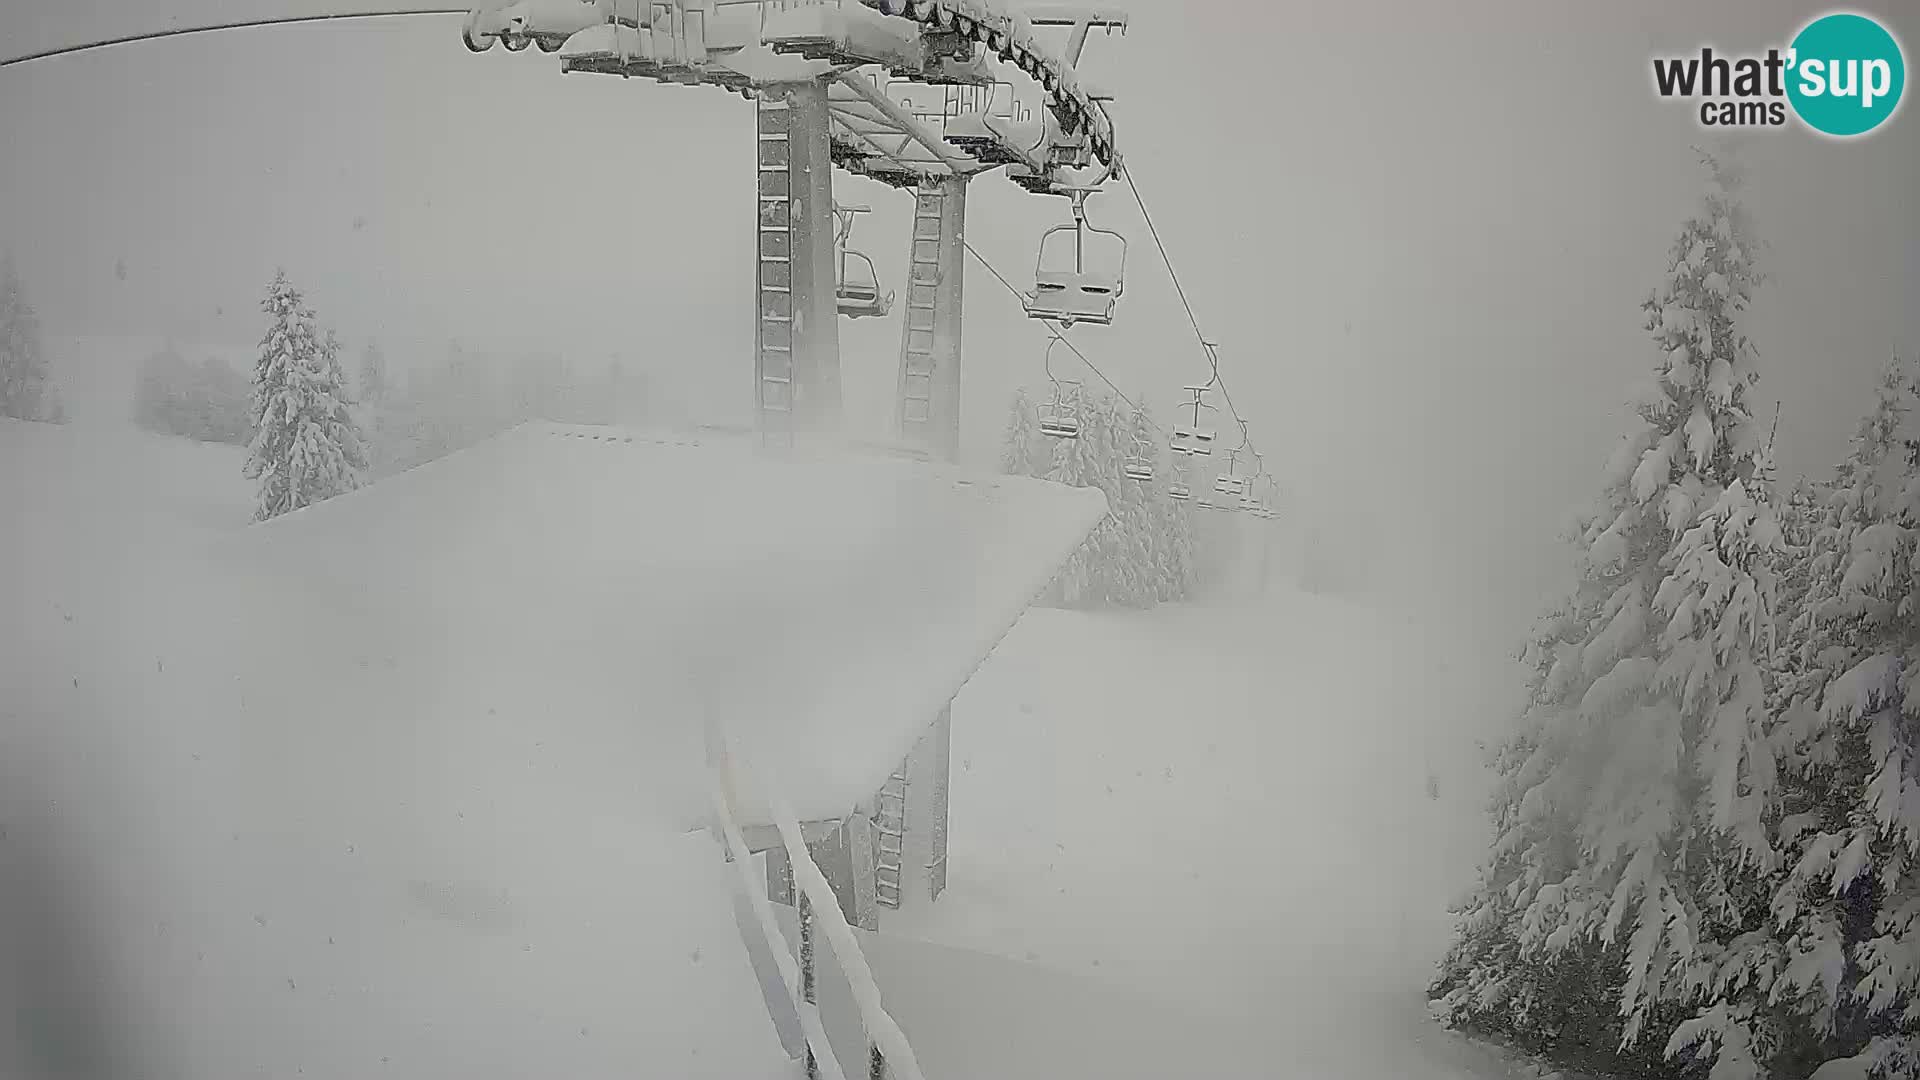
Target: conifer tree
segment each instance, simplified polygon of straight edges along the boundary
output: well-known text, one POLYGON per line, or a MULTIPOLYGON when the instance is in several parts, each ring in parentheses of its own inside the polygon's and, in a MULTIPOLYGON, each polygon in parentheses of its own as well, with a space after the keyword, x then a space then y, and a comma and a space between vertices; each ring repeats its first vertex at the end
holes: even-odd
POLYGON ((278 273, 261 305, 271 319, 254 372, 252 397, 254 434, 244 475, 259 482, 255 519, 263 521, 356 488, 367 462, 361 435, 351 413, 338 340, 333 334, 319 335, 313 315, 283 273, 278 273))
POLYGON ((1780 695, 1785 701, 1778 733, 1786 779, 1780 832, 1787 870, 1772 898, 1772 914, 1789 942, 1790 978, 1818 1032, 1832 1052, 1849 1055, 1864 1049, 1876 1075, 1890 1077, 1920 1074, 1920 877, 1914 856, 1920 855, 1920 556, 1920 431, 1913 422, 1915 383, 1896 360, 1881 379, 1876 405, 1854 437, 1853 450, 1813 514, 1803 560, 1807 579, 1787 628, 1793 640, 1780 695))
POLYGON ((63 417, 57 398, 50 384, 38 317, 25 296, 23 286, 10 257, 0 258, 0 416, 24 420, 61 421, 63 417))
POLYGON ((391 387, 386 358, 383 351, 377 341, 369 340, 362 353, 358 375, 358 401, 369 406, 377 406, 387 398, 391 387))
POLYGON ((1038 429, 1036 411, 1024 388, 1016 389, 1011 403, 1007 427, 1003 436, 1000 465, 1002 472, 1011 475, 1034 476, 1035 448, 1041 437, 1038 429))
POLYGON ((1528 650, 1536 672, 1520 733, 1501 755, 1496 841, 1478 887, 1461 911, 1461 939, 1443 969, 1438 1006, 1455 1023, 1484 1023, 1493 1012, 1566 1008, 1564 977, 1615 994, 1622 1049, 1686 1015, 1663 1050, 1682 1061, 1713 1061, 1714 1078, 1755 1075, 1778 1044, 1766 977, 1780 958, 1770 949, 1763 879, 1779 859, 1766 823, 1776 796, 1777 767, 1766 733, 1765 680, 1775 589, 1769 558, 1783 537, 1765 486, 1764 432, 1747 407, 1753 355, 1739 324, 1759 278, 1736 168, 1707 155, 1710 184, 1704 203, 1673 243, 1663 286, 1643 305, 1658 357, 1654 383, 1637 406, 1639 422, 1606 471, 1601 499, 1581 529, 1582 584, 1528 650))

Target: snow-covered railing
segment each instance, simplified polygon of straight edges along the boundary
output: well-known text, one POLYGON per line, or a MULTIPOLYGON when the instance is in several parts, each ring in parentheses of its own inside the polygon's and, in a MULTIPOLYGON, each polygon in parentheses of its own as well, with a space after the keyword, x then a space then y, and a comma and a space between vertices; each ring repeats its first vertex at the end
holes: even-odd
POLYGON ((736 867, 755 916, 755 924, 775 964, 789 1003, 799 1018, 804 1039, 813 1058, 817 1074, 824 1080, 847 1080, 832 1050, 809 984, 810 972, 804 972, 789 953, 762 881, 754 872, 750 852, 735 815, 727 771, 723 766, 715 769, 714 806, 728 860, 736 867))
POLYGON ((831 1080, 845 1080, 827 1040, 814 997, 812 924, 817 918, 854 999, 872 1049, 872 1077, 893 1080, 926 1080, 904 1032, 884 1008, 878 985, 831 886, 809 852, 798 817, 778 787, 762 770, 753 770, 752 777, 770 811, 781 838, 794 879, 801 933, 799 966, 790 957, 765 892, 750 866, 749 851, 735 814, 738 786, 732 742, 716 721, 709 721, 709 742, 714 778, 714 801, 724 843, 731 861, 738 867, 753 904, 757 924, 768 945, 802 1025, 808 1047, 821 1076, 831 1080))

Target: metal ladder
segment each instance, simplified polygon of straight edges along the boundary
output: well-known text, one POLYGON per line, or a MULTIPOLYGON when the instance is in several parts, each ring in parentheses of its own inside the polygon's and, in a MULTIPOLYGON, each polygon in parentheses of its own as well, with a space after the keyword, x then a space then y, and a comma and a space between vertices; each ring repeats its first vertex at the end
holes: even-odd
POLYGON ((877 795, 874 823, 876 835, 875 866, 875 883, 876 901, 886 908, 897 909, 901 906, 907 779, 904 764, 890 776, 877 795))
POLYGON ((794 229, 791 166, 792 111, 787 102, 762 100, 757 103, 758 176, 756 374, 756 418, 763 445, 791 449, 794 436, 794 327, 793 280, 794 229))
POLYGON ((932 420, 933 373, 935 368, 934 337, 937 290, 941 279, 939 259, 945 197, 939 189, 923 187, 917 191, 909 271, 899 399, 901 430, 906 440, 922 445, 929 445, 927 426, 932 420))

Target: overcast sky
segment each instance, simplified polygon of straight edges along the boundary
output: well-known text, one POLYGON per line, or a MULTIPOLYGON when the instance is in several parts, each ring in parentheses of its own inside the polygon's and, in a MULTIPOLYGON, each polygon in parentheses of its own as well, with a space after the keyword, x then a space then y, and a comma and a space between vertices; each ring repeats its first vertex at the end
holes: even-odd
MULTIPOLYGON (((1119 141, 1206 329, 1224 344, 1225 377, 1268 462, 1320 517, 1376 533, 1378 551, 1486 596, 1488 612, 1536 607, 1556 522, 1585 496, 1624 419, 1618 402, 1653 359, 1636 304, 1659 279, 1667 243, 1701 189, 1693 112, 1651 93, 1649 55, 1779 45, 1821 6, 1774 0, 1608 3, 1478 0, 1473 4, 1113 0, 1137 18, 1129 36, 1093 39, 1083 69, 1115 93, 1119 141)), ((438 353, 451 337, 479 347, 547 347, 594 359, 620 352, 672 379, 715 418, 740 418, 750 400, 753 167, 751 105, 722 91, 559 73, 553 57, 465 51, 454 19, 423 18, 179 38, 0 70, 0 249, 11 251, 52 336, 130 336, 246 346, 260 335, 259 295, 281 266, 350 342, 378 336, 393 354, 438 353)), ((1836 461, 1878 369, 1895 349, 1920 355, 1920 120, 1908 105, 1885 132, 1846 144, 1794 129, 1758 133, 1747 148, 1770 281, 1751 324, 1765 365, 1759 400, 1784 399, 1780 456, 1790 472, 1836 461)), ((1093 200, 1092 215, 1135 240, 1119 324, 1075 332, 1096 364, 1163 415, 1206 367, 1134 206, 1119 190, 1093 200)), ((1013 386, 1037 383, 1044 335, 988 276, 968 268, 965 440, 975 455, 992 451, 1013 386)), ((5 0, 8 52, 182 21, 324 7, 315 0, 5 0)), ((1029 283, 1039 230, 1065 217, 1064 201, 1028 195, 996 175, 973 184, 968 238, 1015 282, 1029 283)), ((885 423, 899 337, 895 322, 842 324, 850 408, 876 428, 885 423)), ((896 288, 903 273, 909 196, 840 176, 836 195, 877 208, 857 233, 896 288)), ((1914 8, 1880 1, 1855 7, 1887 18, 1913 54, 1920 28, 1914 8)))

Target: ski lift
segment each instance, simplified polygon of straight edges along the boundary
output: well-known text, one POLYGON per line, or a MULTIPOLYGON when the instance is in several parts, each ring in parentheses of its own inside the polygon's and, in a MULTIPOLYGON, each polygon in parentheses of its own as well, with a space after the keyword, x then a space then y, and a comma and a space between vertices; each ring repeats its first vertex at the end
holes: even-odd
POLYGON ((856 214, 871 212, 867 206, 837 206, 833 209, 836 219, 835 241, 836 301, 838 313, 853 318, 887 316, 895 297, 892 292, 882 295, 873 261, 863 253, 850 249, 848 242, 856 214))
POLYGON ((1184 390, 1193 395, 1193 400, 1182 407, 1191 409, 1191 419, 1185 424, 1176 421, 1171 441, 1170 448, 1174 453, 1205 456, 1211 454, 1216 434, 1212 428, 1202 426, 1202 410, 1217 411, 1215 407, 1203 401, 1205 393, 1212 388, 1211 384, 1204 386, 1187 386, 1184 390))
POLYGON ((1185 465, 1177 458, 1174 465, 1174 474, 1169 480, 1167 491, 1169 498, 1179 501, 1189 501, 1192 497, 1192 491, 1187 482, 1185 465))
POLYGON ((1064 439, 1078 439, 1081 428, 1079 416, 1081 401, 1079 382, 1064 383, 1051 373, 1051 357, 1053 350, 1063 339, 1056 335, 1048 345, 1044 362, 1046 374, 1053 387, 1051 400, 1038 408, 1038 428, 1043 435, 1064 439))
POLYGON ((1121 472, 1124 478, 1142 483, 1152 481, 1155 476, 1155 465, 1149 453, 1150 444, 1136 436, 1123 461, 1121 472))
MULTIPOLYGON (((1228 451, 1227 471, 1216 477, 1213 490, 1222 495, 1244 499, 1247 492, 1247 478, 1236 473, 1235 469, 1241 446, 1228 451)), ((1244 443, 1245 422, 1241 421, 1244 443)))
POLYGON ((1110 326, 1116 301, 1123 291, 1126 239, 1122 234, 1089 225, 1084 205, 1093 188, 1076 187, 1063 189, 1072 202, 1073 223, 1054 226, 1042 234, 1037 261, 1034 292, 1025 302, 1031 318, 1058 321, 1069 327, 1078 321, 1110 326), (1093 248, 1105 248, 1111 266, 1089 267, 1089 254, 1098 260, 1103 252, 1089 250, 1091 240, 1093 248))

